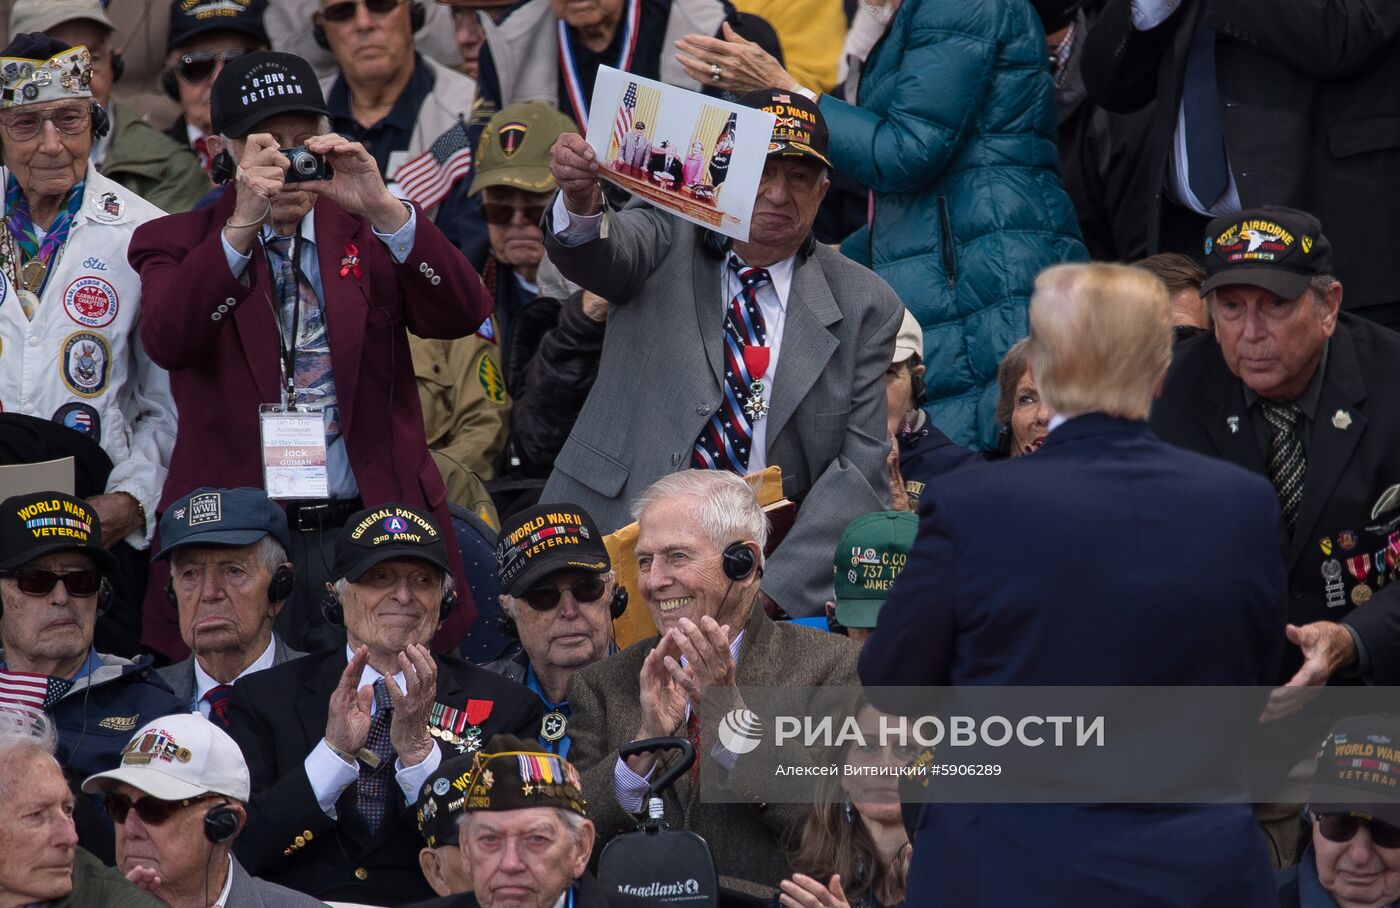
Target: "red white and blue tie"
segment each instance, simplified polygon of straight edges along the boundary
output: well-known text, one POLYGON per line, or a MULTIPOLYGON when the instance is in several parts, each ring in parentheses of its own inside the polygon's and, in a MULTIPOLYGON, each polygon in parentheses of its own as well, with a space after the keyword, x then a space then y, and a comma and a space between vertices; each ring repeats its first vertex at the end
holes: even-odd
POLYGON ((767 369, 767 327, 758 302, 758 291, 761 286, 772 283, 768 271, 762 268, 742 267, 732 258, 728 266, 737 273, 741 287, 728 306, 724 323, 725 343, 724 356, 725 376, 723 401, 699 435, 693 450, 692 466, 701 469, 723 469, 742 474, 747 471, 753 439, 753 421, 748 414, 756 409, 749 400, 761 396, 763 372, 767 369), (753 362, 762 359, 760 375, 752 374, 760 368, 753 362), (755 357, 760 350, 764 355, 755 357))

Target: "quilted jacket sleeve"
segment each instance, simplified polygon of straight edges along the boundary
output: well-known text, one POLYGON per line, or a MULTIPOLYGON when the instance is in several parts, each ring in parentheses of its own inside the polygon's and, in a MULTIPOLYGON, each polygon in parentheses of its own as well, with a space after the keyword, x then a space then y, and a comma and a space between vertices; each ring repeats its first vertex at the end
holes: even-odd
POLYGON ((933 183, 961 146, 964 135, 986 101, 985 96, 995 68, 1000 4, 992 0, 953 2, 906 2, 877 53, 900 53, 901 88, 889 110, 881 115, 824 94, 819 103, 829 128, 831 157, 837 166, 879 193, 915 192, 933 183))

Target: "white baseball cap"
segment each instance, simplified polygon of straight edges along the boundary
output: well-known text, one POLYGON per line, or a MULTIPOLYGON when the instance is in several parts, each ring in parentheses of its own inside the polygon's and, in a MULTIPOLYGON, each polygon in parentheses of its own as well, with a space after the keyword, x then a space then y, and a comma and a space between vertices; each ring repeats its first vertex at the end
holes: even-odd
POLYGON ((918 356, 922 361, 924 352, 923 335, 921 325, 906 308, 901 325, 897 334, 892 363, 901 363, 906 361, 912 356, 918 356))
POLYGON ((240 749, 228 734, 198 713, 166 715, 151 721, 135 733, 123 751, 120 766, 114 770, 94 775, 84 781, 82 791, 89 794, 110 791, 117 783, 124 783, 162 800, 173 801, 220 793, 246 804, 250 793, 249 771, 240 749))

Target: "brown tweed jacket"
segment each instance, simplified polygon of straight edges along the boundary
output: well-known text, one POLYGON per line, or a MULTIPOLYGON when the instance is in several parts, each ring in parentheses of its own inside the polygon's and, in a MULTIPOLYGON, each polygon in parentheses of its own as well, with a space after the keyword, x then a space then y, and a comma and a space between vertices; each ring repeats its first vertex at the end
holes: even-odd
MULTIPOLYGON (((619 747, 635 739, 640 725, 639 674, 646 655, 660 642, 656 635, 573 675, 567 691, 572 710, 570 759, 580 771, 589 814, 597 828, 600 843, 636 828, 637 818, 626 813, 616 802, 614 776, 619 747)), ((785 850, 811 808, 802 804, 764 804, 754 795, 751 803, 711 803, 700 797, 700 789, 710 783, 693 787, 687 773, 664 794, 667 820, 672 828, 688 828, 703 837, 711 847, 723 888, 765 898, 771 897, 780 881, 792 873, 785 850)), ((736 672, 738 686, 808 686, 857 684, 855 665, 860 649, 846 637, 769 619, 760 607, 753 608, 747 621, 736 672)), ((763 787, 762 769, 740 756, 725 783, 730 791, 758 793, 763 787)), ((709 750, 708 735, 701 750, 709 750)))

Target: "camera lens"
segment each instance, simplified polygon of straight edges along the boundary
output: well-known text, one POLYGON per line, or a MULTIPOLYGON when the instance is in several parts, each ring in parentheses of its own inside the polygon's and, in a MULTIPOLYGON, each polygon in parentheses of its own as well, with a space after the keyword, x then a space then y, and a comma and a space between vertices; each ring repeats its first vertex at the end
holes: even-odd
POLYGON ((300 152, 293 157, 291 162, 293 167, 299 175, 306 176, 314 175, 318 169, 318 163, 314 155, 308 152, 300 152))

